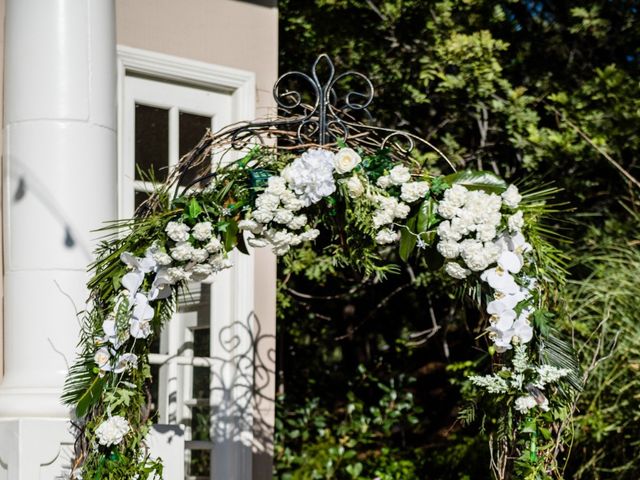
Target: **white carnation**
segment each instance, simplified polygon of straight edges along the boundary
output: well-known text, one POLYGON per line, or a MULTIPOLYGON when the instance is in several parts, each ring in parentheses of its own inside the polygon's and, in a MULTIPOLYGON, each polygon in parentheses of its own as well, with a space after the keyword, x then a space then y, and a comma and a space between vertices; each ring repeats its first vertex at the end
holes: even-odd
POLYGON ((361 158, 359 154, 350 148, 343 148, 338 151, 334 158, 334 167, 336 172, 340 174, 344 174, 351 171, 361 162, 361 158))
POLYGON ((267 192, 266 192, 259 195, 256 199, 255 205, 259 209, 270 211, 277 209, 280 203, 280 196, 267 192))
POLYGON ((422 199, 425 197, 429 190, 429 183, 422 181, 418 182, 410 182, 402 184, 401 189, 401 199, 408 203, 412 203, 422 199))
POLYGON ((99 425, 95 432, 99 443, 104 446, 108 446, 117 445, 121 443, 125 435, 129 434, 130 428, 129 422, 124 417, 116 415, 109 418, 99 425))
POLYGON ((314 240, 319 236, 320 232, 318 229, 309 229, 299 235, 302 241, 310 241, 314 240))
POLYGON ((281 196, 280 198, 283 206, 288 210, 295 212, 301 209, 305 206, 303 201, 298 198, 292 191, 286 190, 281 196))
POLYGON ((199 249, 193 249, 192 251, 192 255, 191 259, 197 263, 200 263, 205 262, 209 255, 206 249, 202 248, 197 248, 199 249))
POLYGON ((266 239, 262 238, 249 238, 248 240, 248 244, 253 247, 256 248, 260 248, 264 247, 268 245, 268 241, 266 239))
POLYGON ((159 250, 157 250, 153 252, 152 257, 156 262, 157 264, 162 266, 166 266, 171 264, 173 260, 172 260, 171 256, 166 253, 159 250))
POLYGON ((462 238, 462 234, 457 230, 452 229, 451 222, 447 220, 440 223, 437 228, 437 233, 439 237, 443 240, 448 241, 458 241, 462 238))
POLYGON ((440 215, 441 216, 446 219, 452 219, 457 213, 460 208, 456 206, 451 202, 443 200, 438 204, 438 208, 437 210, 440 215))
POLYGON ((376 235, 376 242, 381 245, 395 243, 399 238, 399 234, 396 232, 388 228, 381 229, 376 235))
POLYGON ((389 173, 389 178, 392 184, 396 185, 400 185, 409 181, 411 177, 411 174, 408 168, 403 165, 397 165, 393 167, 389 173))
POLYGON ((254 220, 260 223, 263 224, 269 223, 273 219, 274 215, 274 210, 268 210, 261 208, 259 208, 251 213, 254 220))
POLYGON ((178 261, 187 261, 191 259, 194 250, 190 243, 186 241, 182 241, 177 243, 175 247, 171 249, 171 257, 178 261))
POLYGON ((437 248, 438 252, 446 259, 451 259, 456 258, 459 254, 460 249, 458 243, 454 241, 442 241, 438 243, 437 248))
POLYGON ((178 222, 171 221, 166 224, 165 231, 169 238, 176 242, 183 242, 189 239, 189 227, 185 224, 178 222))
POLYGON ((238 229, 245 231, 249 231, 255 234, 259 234, 263 231, 263 226, 259 223, 253 220, 249 219, 244 219, 246 220, 241 220, 238 224, 238 229))
POLYGON ((190 278, 190 273, 181 268, 177 267, 172 267, 167 270, 167 274, 171 283, 173 284, 178 283, 184 281, 188 281, 190 278))
POLYGON ((297 230, 303 227, 307 224, 307 216, 303 214, 293 217, 293 219, 288 223, 287 227, 293 230, 297 230))
POLYGON ((471 272, 467 269, 464 268, 455 262, 449 262, 445 264, 445 272, 454 278, 459 279, 463 279, 467 277, 471 272))
POLYGON ((330 151, 319 149, 310 149, 284 169, 282 173, 286 179, 290 187, 299 197, 303 202, 304 206, 308 206, 315 203, 335 192, 336 188, 333 176, 334 164, 334 154, 330 151))
POLYGON ((276 196, 281 196, 287 189, 286 184, 286 180, 279 176, 273 176, 268 178, 268 185, 264 192, 266 192, 276 196))
POLYGON ((375 228, 379 228, 385 225, 392 223, 394 219, 393 210, 384 209, 380 209, 375 212, 372 219, 375 228))
POLYGON ((508 207, 513 208, 517 208, 523 197, 519 193, 518 188, 514 185, 510 185, 505 192, 503 192, 501 196, 502 198, 502 202, 508 207))
POLYGON ((352 198, 357 198, 361 196, 364 192, 364 187, 361 181, 357 175, 352 175, 346 183, 349 195, 352 198))
POLYGON ((191 279, 194 281, 202 281, 208 278, 213 273, 213 269, 212 265, 208 264, 199 264, 195 265, 191 271, 191 279))
POLYGON ((477 227, 476 234, 477 239, 484 242, 488 242, 494 240, 497 234, 495 226, 488 224, 482 224, 477 227))
POLYGON ((204 241, 208 240, 211 236, 212 232, 212 226, 211 222, 200 222, 195 225, 192 230, 192 234, 194 238, 200 241, 204 241))
POLYGON ((523 228, 524 224, 523 211, 519 211, 512 215, 508 217, 508 227, 511 232, 518 232, 523 228))
POLYGON ((205 246, 205 248, 209 254, 215 253, 221 250, 223 246, 221 241, 216 237, 212 237, 209 241, 205 246))
POLYGON ((451 187, 444 192, 444 200, 448 203, 453 207, 461 207, 465 205, 467 199, 467 195, 469 191, 464 187, 460 185, 456 184, 451 187))
POLYGON ((276 211, 273 220, 278 223, 283 224, 287 224, 291 222, 293 220, 294 216, 293 212, 290 211, 286 209, 281 208, 277 210, 276 211))
POLYGON ((393 211, 394 217, 397 218, 403 219, 407 217, 410 212, 410 207, 407 205, 403 203, 399 202, 397 202, 393 211))
POLYGON ((376 184, 381 188, 385 189, 389 187, 392 184, 389 176, 385 175, 381 176, 377 179, 376 184))
POLYGON ((233 265, 232 261, 223 255, 218 255, 218 256, 210 258, 209 263, 212 268, 214 273, 220 272, 225 269, 231 268, 233 265))

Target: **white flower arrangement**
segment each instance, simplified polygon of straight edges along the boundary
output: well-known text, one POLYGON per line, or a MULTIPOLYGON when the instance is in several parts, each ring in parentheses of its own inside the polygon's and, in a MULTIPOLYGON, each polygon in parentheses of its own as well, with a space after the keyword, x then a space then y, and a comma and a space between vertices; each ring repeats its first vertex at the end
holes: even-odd
POLYGON ((99 444, 107 447, 120 444, 124 438, 131 430, 129 422, 123 417, 118 415, 114 415, 106 420, 98 426, 95 432, 99 444))

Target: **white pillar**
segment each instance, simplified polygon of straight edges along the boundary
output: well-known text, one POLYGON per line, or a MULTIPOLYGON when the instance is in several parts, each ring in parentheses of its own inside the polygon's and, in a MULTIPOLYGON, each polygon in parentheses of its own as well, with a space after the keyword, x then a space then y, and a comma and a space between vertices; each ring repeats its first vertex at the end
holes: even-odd
MULTIPOLYGON (((86 269, 93 248, 91 231, 116 215, 116 98, 115 9, 113 0, 7 0, 6 11, 4 117, 3 212, 4 238, 4 348, 5 370, 0 389, 0 428, 13 422, 21 425, 30 417, 66 419, 68 411, 59 400, 68 364, 73 363, 79 324, 72 304, 82 311, 86 298, 86 269)), ((35 478, 15 467, 9 466, 9 479, 35 478)), ((0 457, 0 478, 6 461, 0 457)), ((38 431, 18 427, 17 432, 38 431)), ((39 440, 36 434, 31 451, 39 440)))

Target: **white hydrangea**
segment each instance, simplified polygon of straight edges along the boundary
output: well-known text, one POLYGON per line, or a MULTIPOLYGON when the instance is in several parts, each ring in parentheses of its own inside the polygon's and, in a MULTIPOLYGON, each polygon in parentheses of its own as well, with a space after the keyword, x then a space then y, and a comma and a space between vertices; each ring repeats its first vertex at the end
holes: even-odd
POLYGON ((305 226, 307 223, 307 216, 303 214, 293 217, 293 218, 287 225, 290 229, 294 230, 298 230, 305 226))
POLYGON ((408 203, 413 203, 419 200, 424 199, 429 190, 429 183, 424 181, 417 182, 409 182, 402 184, 401 189, 401 194, 400 198, 404 201, 408 203))
POLYGON ((176 242, 183 242, 189 239, 189 233, 190 229, 186 224, 179 222, 171 221, 166 224, 165 231, 170 239, 176 242))
POLYGON ((130 429, 129 422, 122 416, 117 415, 109 418, 100 424, 95 431, 99 444, 107 447, 120 444, 125 436, 129 433, 130 429))
POLYGON ((522 199, 522 197, 519 192, 517 187, 514 185, 510 185, 505 192, 502 193, 501 198, 502 196, 502 201, 506 206, 514 209, 518 207, 522 199))
POLYGON ((178 261, 187 261, 191 259, 194 250, 192 246, 189 242, 185 241, 181 241, 176 244, 174 248, 172 248, 170 252, 172 258, 178 261))
POLYGON ((411 174, 409 170, 406 166, 402 165, 396 165, 390 170, 389 175, 389 179, 392 184, 397 185, 401 185, 407 182, 411 179, 411 174))
POLYGON ((396 232, 388 228, 384 228, 377 232, 376 237, 376 242, 382 245, 394 243, 399 240, 399 233, 396 232))
POLYGON ((358 198, 364 193, 365 189, 363 184, 357 175, 352 175, 346 183, 348 193, 351 198, 358 198))
POLYGON ((296 159, 282 171, 282 175, 286 180, 289 186, 302 201, 305 206, 309 206, 334 193, 336 189, 335 181, 333 176, 334 166, 334 154, 328 150, 318 149, 310 149, 300 157, 296 159))
POLYGON ((445 272, 454 278, 459 279, 463 279, 467 277, 471 272, 467 269, 463 267, 457 262, 447 262, 445 265, 445 272))
POLYGON ((205 241, 209 239, 212 234, 212 226, 211 222, 201 222, 196 224, 193 228, 191 233, 195 239, 201 241, 205 241))
POLYGON ((523 228, 524 224, 523 211, 519 211, 512 215, 508 217, 508 227, 511 232, 518 232, 523 228))
POLYGON ((339 174, 343 174, 347 173, 351 171, 361 162, 361 158, 359 154, 350 148, 341 148, 336 154, 334 158, 334 165, 335 171, 339 174))

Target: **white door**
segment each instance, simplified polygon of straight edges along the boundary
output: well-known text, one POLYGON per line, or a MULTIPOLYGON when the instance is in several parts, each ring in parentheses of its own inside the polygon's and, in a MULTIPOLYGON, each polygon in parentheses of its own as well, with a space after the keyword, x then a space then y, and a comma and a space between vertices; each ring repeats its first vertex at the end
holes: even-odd
MULTIPOLYGON (((186 479, 246 480, 251 476, 251 441, 252 423, 251 400, 253 380, 252 324, 253 298, 253 259, 235 252, 231 255, 235 267, 218 275, 214 286, 195 283, 179 301, 178 312, 165 328, 150 357, 153 376, 152 395, 156 410, 156 423, 178 425, 184 427, 186 450, 184 454, 186 479)), ((234 116, 231 94, 200 87, 127 75, 124 79, 121 110, 120 217, 128 219, 153 190, 155 183, 166 180, 168 169, 193 148, 208 129, 215 131, 231 123, 234 116), (152 179, 141 172, 153 171, 152 179)), ((188 173, 181 186, 187 186, 196 179, 188 173)))

